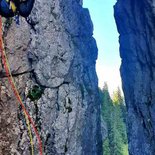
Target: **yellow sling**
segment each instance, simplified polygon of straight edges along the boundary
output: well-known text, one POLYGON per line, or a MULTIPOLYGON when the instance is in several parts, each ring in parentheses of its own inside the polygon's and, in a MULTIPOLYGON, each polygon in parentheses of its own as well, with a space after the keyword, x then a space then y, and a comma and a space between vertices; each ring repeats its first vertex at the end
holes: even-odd
MULTIPOLYGON (((17 8, 13 2, 11 0, 10 3, 10 7, 15 14, 17 8)), ((9 2, 9 0, 5 0, 8 2, 9 2)))

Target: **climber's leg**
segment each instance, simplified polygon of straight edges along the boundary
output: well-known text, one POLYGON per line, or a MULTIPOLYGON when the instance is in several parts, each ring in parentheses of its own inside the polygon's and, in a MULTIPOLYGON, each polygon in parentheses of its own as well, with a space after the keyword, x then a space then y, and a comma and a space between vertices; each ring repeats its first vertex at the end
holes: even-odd
POLYGON ((35 0, 27 0, 22 2, 21 2, 18 7, 19 14, 24 17, 28 17, 32 10, 34 3, 35 0))
POLYGON ((0 0, 0 15, 4 17, 8 17, 6 18, 11 17, 15 16, 14 15, 13 11, 11 10, 9 5, 6 0, 0 0))

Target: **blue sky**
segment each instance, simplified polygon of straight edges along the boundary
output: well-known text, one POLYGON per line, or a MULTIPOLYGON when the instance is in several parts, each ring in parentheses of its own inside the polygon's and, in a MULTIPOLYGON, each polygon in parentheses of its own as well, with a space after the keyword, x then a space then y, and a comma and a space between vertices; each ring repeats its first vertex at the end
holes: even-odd
POLYGON ((107 81, 109 88, 111 94, 119 85, 121 88, 121 82, 119 70, 120 66, 121 60, 119 56, 119 50, 118 35, 113 15, 113 6, 116 2, 116 0, 83 0, 83 7, 89 9, 92 21, 93 21, 94 27, 94 36, 97 42, 98 50, 99 48, 99 53, 96 68, 99 79, 99 85, 102 89, 104 81, 107 81))

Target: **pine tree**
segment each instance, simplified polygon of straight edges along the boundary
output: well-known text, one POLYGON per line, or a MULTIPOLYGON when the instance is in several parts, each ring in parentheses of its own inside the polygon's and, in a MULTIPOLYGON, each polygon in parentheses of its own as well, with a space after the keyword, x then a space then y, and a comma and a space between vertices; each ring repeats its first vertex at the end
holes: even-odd
POLYGON ((112 100, 111 98, 108 90, 108 86, 107 83, 105 83, 103 88, 100 92, 102 99, 103 104, 102 105, 102 115, 107 125, 108 135, 106 139, 103 144, 103 155, 128 155, 127 144, 127 140, 126 127, 125 123, 126 123, 125 119, 126 115, 126 108, 124 102, 124 100, 122 96, 120 88, 118 87, 117 91, 114 92, 112 100))
POLYGON ((108 87, 107 83, 104 83, 104 84, 103 88, 101 92, 102 92, 102 104, 103 102, 102 107, 102 115, 104 120, 105 120, 107 127, 108 135, 106 140, 103 144, 103 154, 105 155, 109 155, 107 154, 111 155, 111 151, 112 151, 111 147, 112 145, 111 143, 113 138, 112 137, 109 133, 111 133, 111 124, 113 115, 112 110, 113 112, 113 106, 112 101, 110 97, 109 90, 108 92, 108 87))
POLYGON ((127 141, 126 126, 124 119, 126 112, 126 108, 125 106, 123 97, 122 97, 120 88, 118 86, 118 89, 114 92, 113 99, 113 103, 115 107, 114 111, 115 115, 116 128, 115 133, 117 139, 118 137, 117 142, 117 149, 122 151, 121 155, 124 151, 124 145, 127 145, 127 141))
POLYGON ((106 155, 111 155, 110 151, 110 147, 109 144, 110 146, 109 142, 109 138, 107 137, 105 141, 103 143, 103 154, 106 155))

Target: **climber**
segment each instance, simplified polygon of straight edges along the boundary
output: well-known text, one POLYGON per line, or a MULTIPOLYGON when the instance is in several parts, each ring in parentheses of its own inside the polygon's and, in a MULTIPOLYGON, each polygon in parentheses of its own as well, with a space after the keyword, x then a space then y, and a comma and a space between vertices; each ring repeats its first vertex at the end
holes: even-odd
POLYGON ((13 17, 17 15, 20 15, 24 17, 28 17, 32 10, 34 3, 35 0, 0 0, 0 15, 3 17, 7 17, 5 18, 12 17, 13 17))

